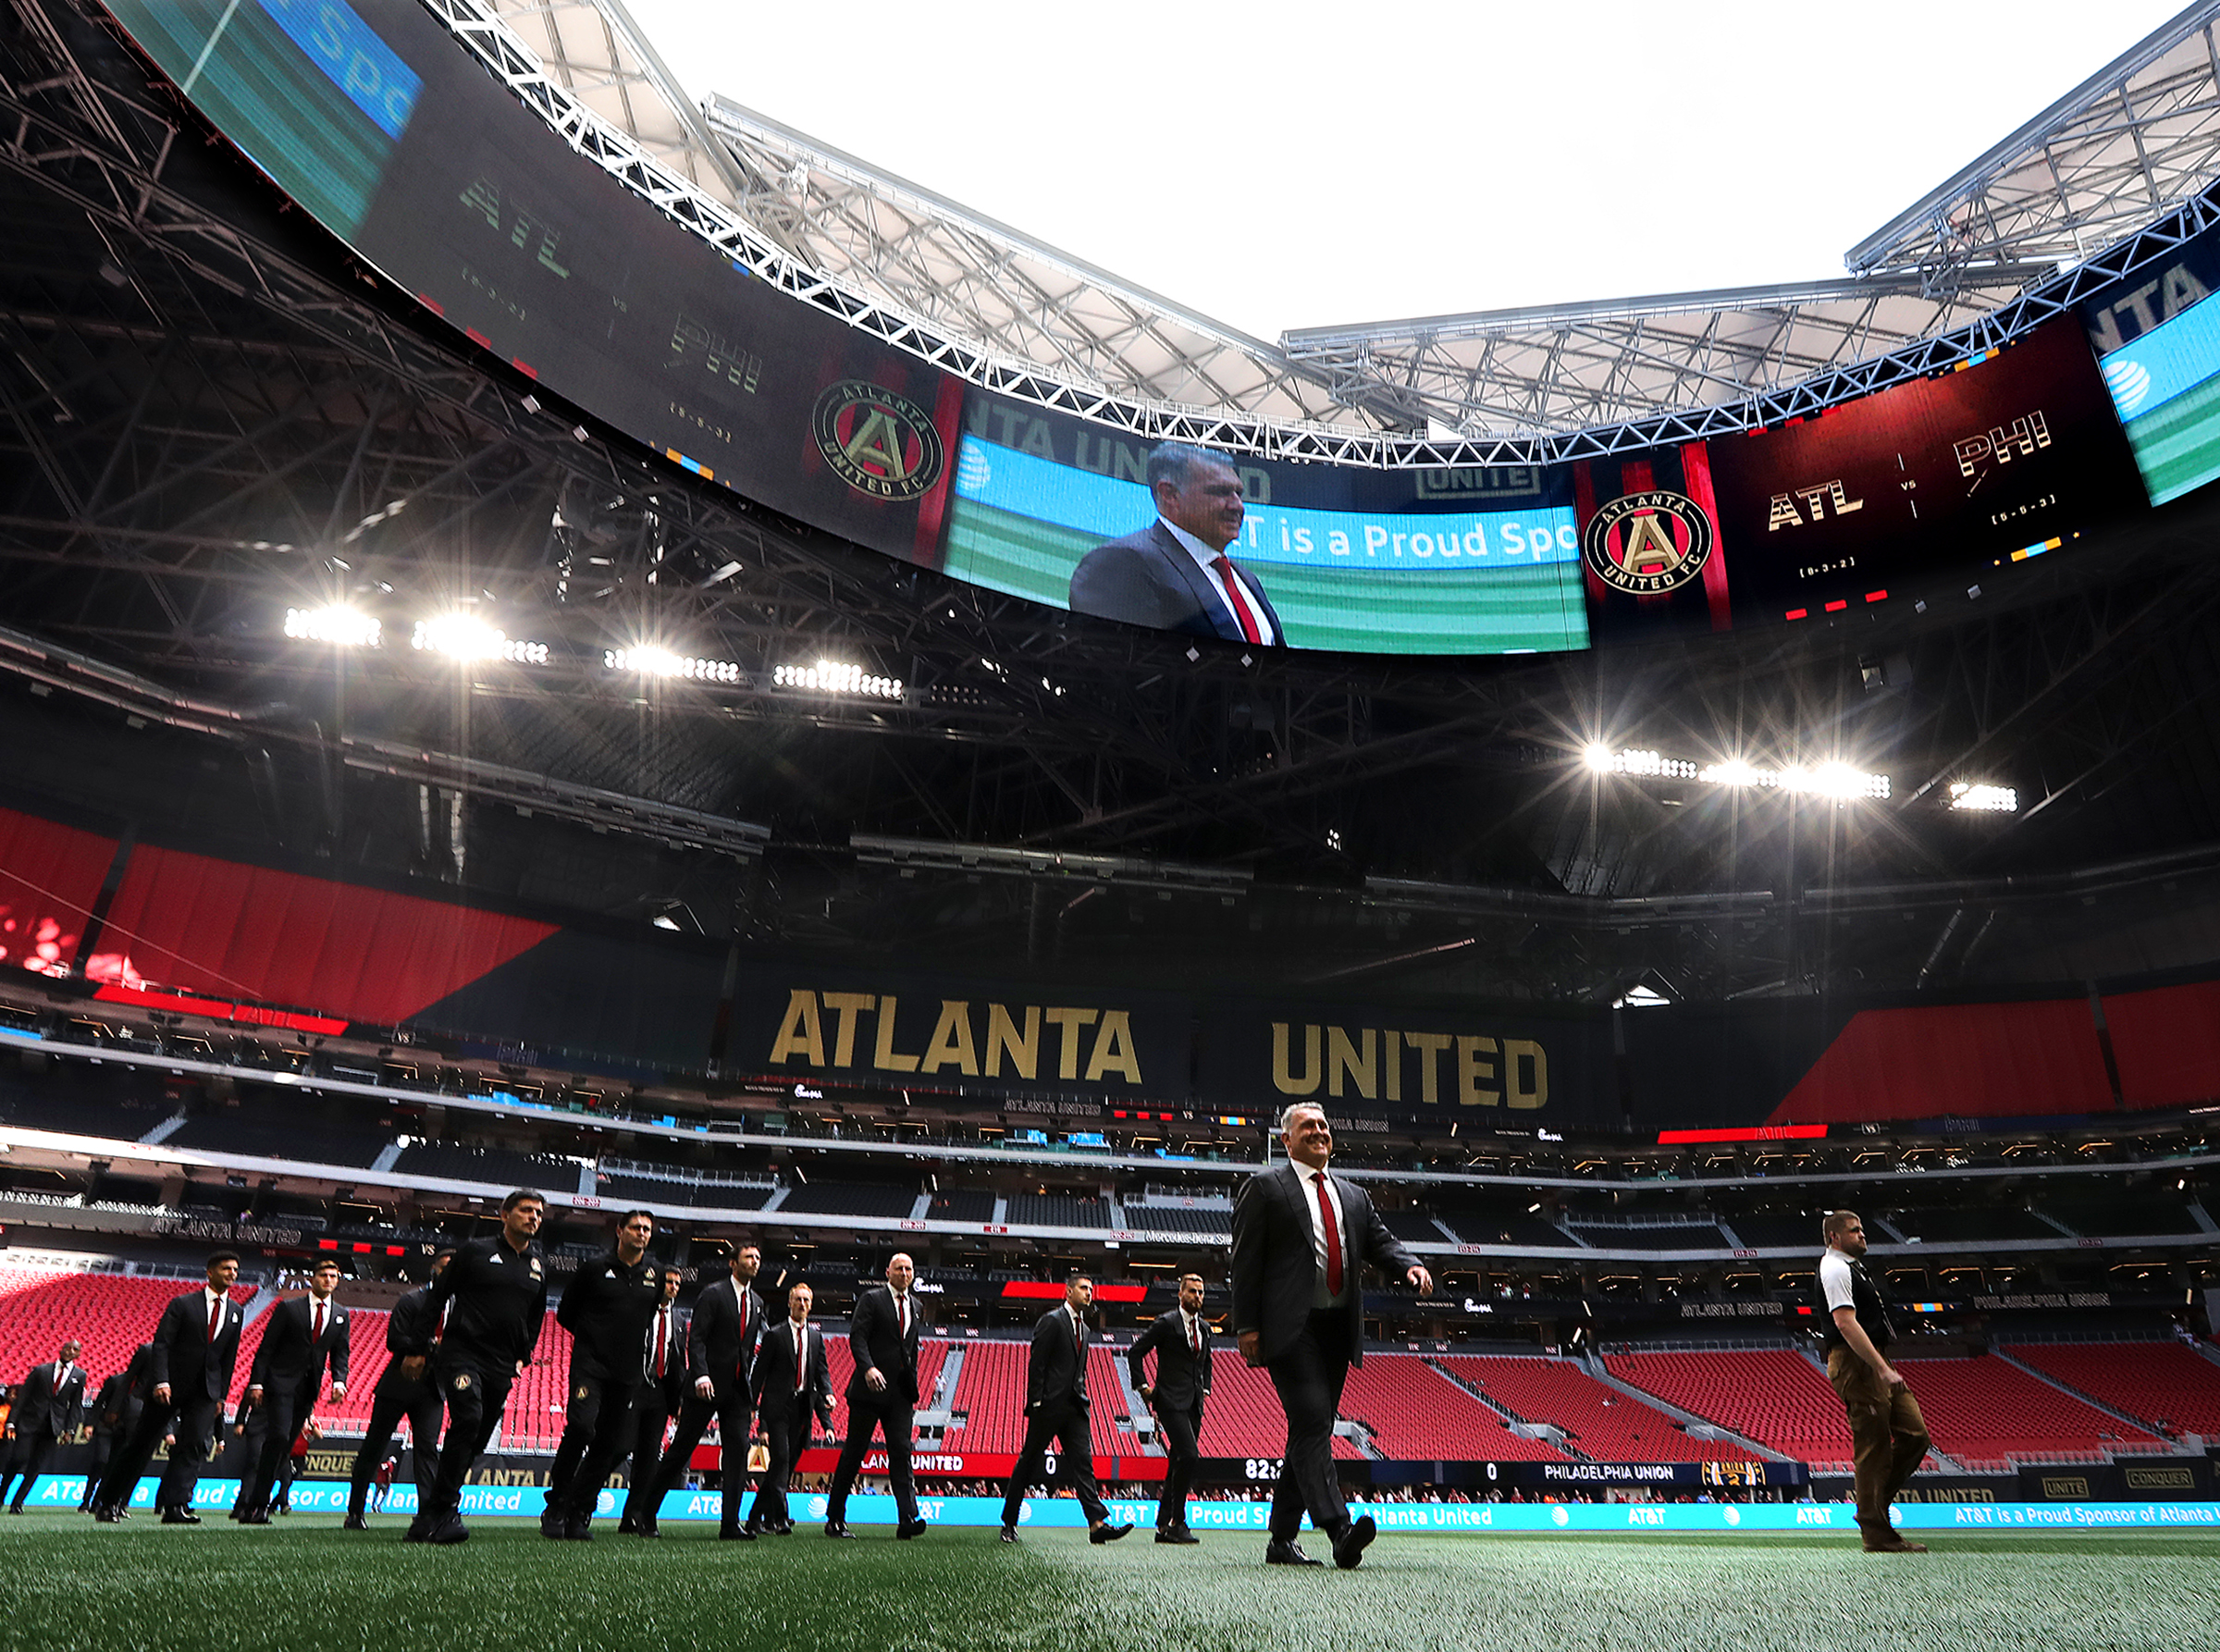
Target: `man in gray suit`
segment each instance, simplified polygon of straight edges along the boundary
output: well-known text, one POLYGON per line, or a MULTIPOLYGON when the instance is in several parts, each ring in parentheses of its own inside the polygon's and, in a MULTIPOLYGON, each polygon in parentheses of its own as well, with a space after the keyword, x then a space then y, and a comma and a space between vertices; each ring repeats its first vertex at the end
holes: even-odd
POLYGON ((1334 1140, 1326 1116, 1314 1103, 1298 1103, 1285 1109, 1279 1127, 1289 1163, 1252 1177, 1236 1198, 1232 1239, 1232 1322, 1240 1353, 1248 1365, 1265 1367, 1289 1420, 1285 1462, 1271 1505, 1266 1561, 1273 1564, 1314 1565, 1295 1542, 1306 1510, 1317 1530, 1330 1538, 1336 1566, 1353 1570, 1376 1532, 1369 1515, 1350 1521, 1332 1464, 1331 1441, 1348 1369, 1362 1362, 1362 1273, 1367 1261, 1392 1270, 1424 1296, 1432 1291, 1431 1275, 1390 1232, 1358 1185, 1326 1172, 1334 1140))
POLYGON ((1239 540, 1244 517, 1241 484, 1234 466, 1222 456, 1198 447, 1166 441, 1151 451, 1146 474, 1159 519, 1144 529, 1098 547, 1082 559, 1069 583, 1071 610, 1158 629, 1253 644, 1276 644, 1285 640, 1279 619, 1253 573, 1237 567, 1226 551, 1239 540))

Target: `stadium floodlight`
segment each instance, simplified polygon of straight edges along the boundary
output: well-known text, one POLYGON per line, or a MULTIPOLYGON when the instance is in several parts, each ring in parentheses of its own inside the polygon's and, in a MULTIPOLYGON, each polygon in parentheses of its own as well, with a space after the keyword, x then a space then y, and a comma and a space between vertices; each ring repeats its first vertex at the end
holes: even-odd
POLYGON ((857 695, 899 701, 905 689, 901 680, 866 673, 857 666, 821 660, 813 666, 779 666, 773 671, 773 684, 808 691, 838 695, 857 695))
POLYGON ((737 684, 743 680, 744 672, 735 662, 679 655, 672 651, 650 644, 627 648, 604 650, 604 667, 615 672, 718 684, 737 684))
POLYGON ((376 647, 382 646, 382 623, 342 603, 314 610, 287 609, 284 623, 284 635, 290 638, 361 647, 376 647))
POLYGON ((1866 772, 1838 758, 1807 766, 1759 767, 1741 758, 1707 765, 1646 749, 1630 748, 1614 751, 1597 744, 1584 748, 1583 763, 1594 771, 1651 780, 1693 781, 1731 788, 1757 788, 1833 798, 1838 801, 1890 798, 1893 783, 1887 775, 1866 772))
POLYGON ((1948 808, 1955 810, 1998 812, 2017 812, 2017 796, 2016 788, 1978 783, 1952 783, 1948 788, 1948 808))
POLYGON ((550 651, 547 644, 509 638, 503 631, 470 614, 459 612, 416 623, 411 636, 412 647, 462 660, 500 660, 513 663, 548 664, 550 651))

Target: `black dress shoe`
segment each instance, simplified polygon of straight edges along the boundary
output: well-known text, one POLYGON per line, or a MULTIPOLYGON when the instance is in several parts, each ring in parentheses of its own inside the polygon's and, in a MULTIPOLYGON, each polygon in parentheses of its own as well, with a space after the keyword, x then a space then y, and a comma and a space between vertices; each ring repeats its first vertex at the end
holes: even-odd
POLYGON ((344 1519, 342 1530, 361 1531, 369 1529, 365 1516, 360 1513, 351 1513, 344 1519))
POLYGON ((998 1535, 998 1541, 1005 1544, 1018 1545, 1019 1541, 1017 1530, 1014 1526, 1005 1524, 1001 1527, 998 1535))
POLYGON ((1268 1543, 1265 1557, 1267 1565, 1321 1566, 1324 1562, 1309 1558, 1296 1541, 1274 1539, 1268 1543))
POLYGON ((1090 1544, 1102 1545, 1118 1540, 1134 1530, 1133 1523, 1113 1524, 1106 1522, 1091 1527, 1089 1535, 1090 1544))
POLYGON ((271 1523, 271 1517, 267 1510, 257 1508, 233 1516, 241 1525, 266 1525, 271 1523))
POLYGON ((782 1519, 774 1523, 770 1523, 766 1529, 778 1535, 791 1535, 795 1529, 792 1520, 782 1519))
POLYGON ((1182 1525, 1159 1529, 1155 1534, 1153 1541, 1158 1544, 1189 1546, 1199 1544, 1200 1540, 1182 1525))
POLYGON ((539 1531, 542 1537, 550 1540, 562 1540, 566 1535, 566 1517, 562 1512, 552 1508, 548 1508, 539 1518, 539 1531))
POLYGON ((164 1510, 160 1523, 192 1525, 203 1523, 202 1517, 187 1507, 171 1507, 164 1510))
POLYGON ((854 1536, 844 1522, 828 1522, 824 1528, 824 1535, 830 1538, 850 1538, 854 1536))
POLYGON ((637 1535, 637 1525, 634 1517, 628 1513, 621 1518, 618 1529, 619 1535, 637 1535))
POLYGON ((910 1540, 921 1535, 928 1528, 928 1523, 921 1518, 909 1521, 899 1522, 896 1528, 895 1536, 897 1540, 910 1540))
POLYGON ((432 1517, 420 1511, 412 1521, 404 1535, 404 1543, 419 1544, 426 1542, 434 1523, 432 1517))
POLYGON ((584 1514, 573 1514, 565 1519, 561 1535, 565 1540, 579 1542, 590 1541, 592 1537, 591 1516, 584 1514))
POLYGON ((660 1529, 655 1520, 650 1517, 636 1522, 633 1529, 633 1535, 644 1538, 652 1539, 660 1537, 660 1529))
POLYGON ((742 1541, 752 1542, 757 1540, 759 1535, 758 1530, 744 1524, 736 1527, 721 1529, 718 1535, 720 1541, 742 1541))
POLYGON ((467 1541, 471 1534, 457 1510, 449 1512, 438 1518, 429 1528, 424 1541, 436 1545, 454 1545, 467 1541))
POLYGON ((1363 1551, 1375 1540, 1377 1526, 1372 1517, 1366 1515, 1359 1517, 1348 1525, 1333 1544, 1332 1550, 1335 1564, 1338 1569, 1354 1570, 1361 1562, 1363 1551))
POLYGON ((95 1504, 92 1510, 94 1520, 100 1523, 115 1523, 120 1521, 123 1516, 110 1505, 95 1504))

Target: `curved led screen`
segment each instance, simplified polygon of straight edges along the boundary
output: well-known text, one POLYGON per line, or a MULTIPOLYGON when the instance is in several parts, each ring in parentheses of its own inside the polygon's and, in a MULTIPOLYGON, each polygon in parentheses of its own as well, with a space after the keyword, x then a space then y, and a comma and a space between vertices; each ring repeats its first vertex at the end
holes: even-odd
POLYGON ((2201 302, 2216 277, 2192 241, 2176 270, 2085 304, 2079 328, 2065 318, 2005 349, 1775 429, 1560 464, 1429 470, 1291 462, 1164 445, 977 388, 769 285, 579 155, 412 0, 108 0, 110 11, 208 117, 295 200, 470 340, 700 477, 885 554, 1054 608, 1232 643, 1389 654, 1462 655, 1569 649, 1674 631, 1813 621, 1994 580, 2118 517, 2220 475, 2220 313, 2201 302))

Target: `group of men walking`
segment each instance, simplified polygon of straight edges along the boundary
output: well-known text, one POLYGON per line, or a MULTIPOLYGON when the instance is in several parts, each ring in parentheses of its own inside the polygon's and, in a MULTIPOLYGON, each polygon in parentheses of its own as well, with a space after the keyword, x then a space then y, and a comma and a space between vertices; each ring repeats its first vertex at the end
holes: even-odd
MULTIPOLYGON (((620 1531, 647 1539, 713 1421, 722 1439, 719 1538, 741 1541, 794 1531, 786 1486, 815 1425, 832 1430, 831 1367, 808 1283, 792 1282, 775 1312, 758 1294, 761 1250, 744 1240, 728 1249, 729 1276, 703 1290, 689 1321, 676 1313, 680 1270, 652 1261, 653 1214, 626 1212, 610 1251, 577 1269, 557 1312, 573 1340, 565 1414, 540 1524, 550 1540, 588 1540, 600 1490, 628 1457, 632 1471, 620 1531), (753 1503, 743 1514, 751 1431, 768 1455, 753 1503)), ((1333 1133, 1322 1109, 1298 1103, 1280 1119, 1287 1161, 1249 1178, 1233 1210, 1231 1322, 1241 1359, 1266 1372, 1288 1419, 1287 1452, 1270 1510, 1266 1563, 1316 1567, 1296 1541, 1306 1515, 1341 1569, 1355 1568, 1376 1534, 1370 1516, 1350 1517, 1331 1458, 1332 1436, 1348 1372, 1362 1362, 1362 1272, 1370 1264, 1428 1294, 1432 1276, 1389 1230, 1359 1185, 1328 1172, 1333 1133)), ((347 1527, 363 1529, 369 1483, 404 1417, 414 1442, 420 1507, 405 1540, 446 1545, 466 1540, 461 1494, 537 1342, 549 1301, 549 1266, 536 1237, 547 1208, 540 1194, 520 1189, 502 1202, 500 1232, 438 1255, 429 1284, 402 1297, 388 1318, 388 1361, 352 1473, 347 1527)), ((176 1441, 156 1498, 164 1523, 198 1523, 191 1492, 231 1383, 244 1317, 231 1296, 239 1258, 220 1251, 209 1259, 205 1285, 169 1302, 153 1338, 94 1401, 96 1461, 84 1503, 101 1522, 117 1522, 160 1441, 176 1441)), ((1918 1551, 1890 1523, 1889 1506, 1929 1445, 1916 1399, 1885 1356, 1893 1329, 1881 1291, 1863 1266, 1864 1234, 1855 1213, 1830 1214, 1818 1284, 1831 1376, 1855 1436, 1858 1518, 1868 1550, 1918 1551)), ((847 1539, 846 1506, 874 1438, 882 1440, 901 1541, 924 1533, 911 1463, 924 1321, 910 1256, 897 1253, 852 1313, 847 1432, 827 1498, 826 1536, 847 1539)), ((274 1308, 249 1375, 245 1409, 260 1425, 233 1517, 266 1524, 280 1468, 325 1389, 343 1399, 349 1371, 349 1313, 334 1295, 340 1270, 328 1260, 312 1273, 309 1292, 274 1308)), ((1016 1545, 1027 1488, 1041 1482, 1052 1445, 1097 1545, 1125 1537, 1094 1481, 1088 1373, 1093 1281, 1077 1272, 1030 1337, 1023 1444, 1005 1491, 999 1540, 1016 1545)), ((1214 1367, 1202 1276, 1182 1275, 1177 1305, 1154 1320, 1126 1354, 1131 1384, 1154 1412, 1168 1461, 1154 1540, 1178 1547, 1198 1542, 1185 1518, 1214 1367)), ((19 1512, 56 1439, 75 1429, 87 1380, 72 1341, 17 1387, 0 1494, 19 1512)))

